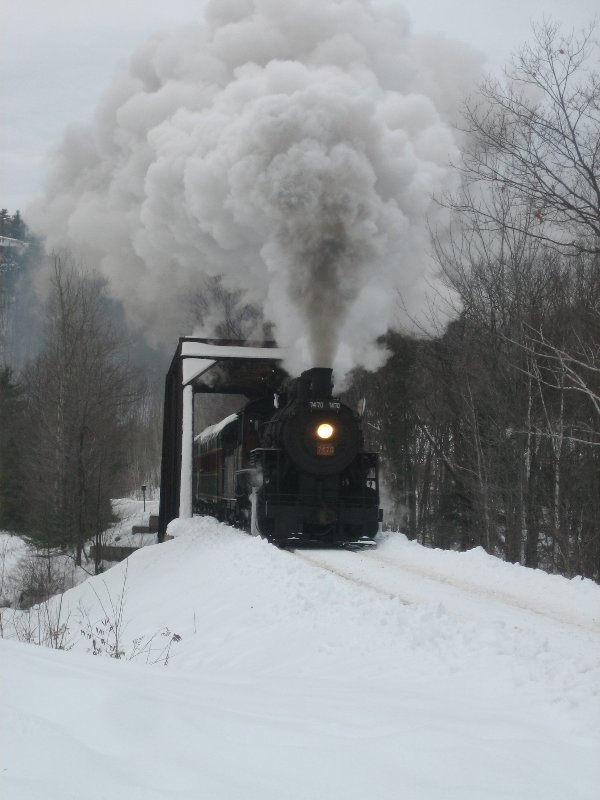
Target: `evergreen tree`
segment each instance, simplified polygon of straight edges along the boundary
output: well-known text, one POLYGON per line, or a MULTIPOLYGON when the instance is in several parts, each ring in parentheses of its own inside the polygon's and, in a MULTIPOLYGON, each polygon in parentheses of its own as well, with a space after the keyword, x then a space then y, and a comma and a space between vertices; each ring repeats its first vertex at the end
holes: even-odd
POLYGON ((11 225, 9 212, 5 207, 0 210, 0 236, 10 236, 11 225))
POLYGON ((0 528, 18 532, 23 530, 24 524, 23 456, 24 402, 21 387, 14 381, 10 370, 5 367, 0 372, 0 528))

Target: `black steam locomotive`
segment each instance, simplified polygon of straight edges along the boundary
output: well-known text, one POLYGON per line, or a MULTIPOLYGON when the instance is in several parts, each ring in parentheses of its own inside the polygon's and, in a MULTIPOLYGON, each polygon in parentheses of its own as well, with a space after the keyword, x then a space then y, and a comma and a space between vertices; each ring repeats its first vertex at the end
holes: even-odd
POLYGON ((198 513, 208 513, 257 534, 282 547, 313 546, 340 546, 355 548, 372 546, 381 520, 379 505, 378 462, 376 454, 364 452, 359 418, 350 408, 332 396, 331 369, 313 368, 288 383, 284 393, 251 401, 239 412, 206 429, 194 439, 193 480, 194 510, 198 513))

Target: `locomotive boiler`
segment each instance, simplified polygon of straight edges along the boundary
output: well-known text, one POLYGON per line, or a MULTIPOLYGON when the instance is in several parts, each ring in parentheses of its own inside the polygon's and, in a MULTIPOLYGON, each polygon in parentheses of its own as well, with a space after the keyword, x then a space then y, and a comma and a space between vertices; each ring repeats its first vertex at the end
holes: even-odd
POLYGON ((207 428, 195 438, 193 464, 194 510, 198 513, 208 513, 263 537, 281 547, 314 546, 340 546, 355 548, 372 546, 381 521, 377 455, 364 451, 360 419, 353 410, 332 395, 332 369, 314 367, 288 383, 282 392, 251 401, 242 410, 207 428))

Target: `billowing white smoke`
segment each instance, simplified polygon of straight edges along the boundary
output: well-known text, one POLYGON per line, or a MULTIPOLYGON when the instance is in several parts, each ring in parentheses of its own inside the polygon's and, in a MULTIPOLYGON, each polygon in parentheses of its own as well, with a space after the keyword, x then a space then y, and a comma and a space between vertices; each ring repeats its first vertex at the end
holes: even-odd
POLYGON ((411 38, 405 13, 396 6, 361 0, 217 0, 208 5, 205 23, 150 40, 115 77, 90 128, 68 132, 60 149, 46 198, 29 209, 27 218, 52 248, 67 246, 87 253, 87 263, 97 263, 133 319, 159 339, 181 335, 183 301, 205 276, 223 275, 223 287, 243 291, 244 300, 261 304, 280 344, 290 346, 289 368, 294 373, 309 366, 334 366, 338 379, 354 365, 377 366, 383 358, 374 343, 391 325, 423 325, 428 293, 436 282, 434 266, 428 255, 428 226, 443 221, 432 197, 452 185, 449 159, 458 157, 451 117, 475 67, 475 58, 463 47, 411 38))

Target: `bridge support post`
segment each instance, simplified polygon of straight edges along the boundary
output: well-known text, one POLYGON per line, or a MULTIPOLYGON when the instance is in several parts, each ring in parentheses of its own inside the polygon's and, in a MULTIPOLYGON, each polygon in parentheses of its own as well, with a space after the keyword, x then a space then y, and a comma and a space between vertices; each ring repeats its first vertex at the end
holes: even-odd
POLYGON ((193 448, 193 389, 191 385, 186 385, 183 389, 182 430, 182 445, 181 468, 179 518, 191 518, 193 510, 192 505, 192 470, 193 448))

